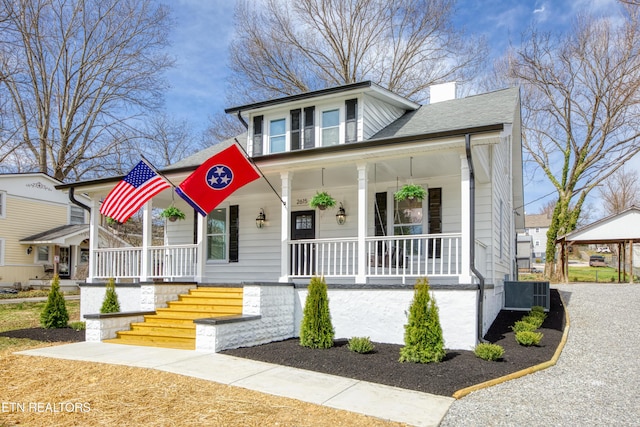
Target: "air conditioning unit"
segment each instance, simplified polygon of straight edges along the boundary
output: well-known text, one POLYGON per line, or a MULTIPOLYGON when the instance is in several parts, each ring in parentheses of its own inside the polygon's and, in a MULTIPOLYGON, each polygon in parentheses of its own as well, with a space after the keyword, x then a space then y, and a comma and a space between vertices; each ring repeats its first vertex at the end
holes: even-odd
POLYGON ((512 281, 504 281, 504 309, 528 311, 534 306, 543 306, 547 312, 550 308, 550 291, 549 282, 534 282, 512 281))

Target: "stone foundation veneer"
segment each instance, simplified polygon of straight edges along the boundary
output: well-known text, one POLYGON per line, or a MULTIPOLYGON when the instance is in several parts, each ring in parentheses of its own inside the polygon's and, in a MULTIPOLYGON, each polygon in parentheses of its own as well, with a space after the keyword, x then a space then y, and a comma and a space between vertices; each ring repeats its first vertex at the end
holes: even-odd
POLYGON ((183 294, 187 294, 189 290, 197 287, 197 283, 179 283, 165 282, 163 283, 142 283, 140 287, 140 310, 155 310, 158 308, 164 308, 168 306, 167 302, 177 300, 177 296, 183 294))
POLYGON ((116 338, 116 332, 130 329, 131 322, 143 322, 145 315, 154 314, 154 312, 119 312, 117 313, 93 314, 85 315, 86 328, 85 335, 85 341, 90 342, 101 342, 102 340, 116 338))
POLYGON ((196 326, 196 350, 217 352, 228 349, 251 346, 292 338, 294 333, 294 289, 292 284, 244 284, 243 289, 243 314, 238 316, 230 316, 195 320, 196 326))

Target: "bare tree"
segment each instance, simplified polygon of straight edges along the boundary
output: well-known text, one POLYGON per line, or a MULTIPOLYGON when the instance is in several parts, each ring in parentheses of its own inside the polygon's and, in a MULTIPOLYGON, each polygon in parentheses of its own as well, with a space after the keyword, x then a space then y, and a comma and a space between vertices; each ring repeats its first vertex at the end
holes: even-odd
POLYGON ((193 153, 197 145, 192 143, 193 136, 189 123, 185 120, 179 121, 172 118, 165 114, 159 114, 150 118, 143 130, 143 141, 141 149, 147 158, 157 167, 165 166, 175 162, 193 153))
POLYGON ((634 170, 626 170, 622 167, 608 178, 604 180, 598 189, 599 194, 604 203, 603 207, 606 215, 610 215, 617 214, 634 205, 640 206, 640 185, 638 182, 638 173, 634 170))
POLYGON ((557 199, 548 236, 546 273, 549 278, 554 273, 555 243, 557 237, 573 230, 577 223, 586 196, 640 150, 640 32, 637 8, 626 8, 623 21, 604 18, 583 17, 578 19, 573 29, 565 35, 556 37, 531 30, 521 48, 511 53, 508 58, 509 76, 522 85, 524 144, 529 156, 535 161, 557 191, 557 199))
POLYGON ((245 100, 251 101, 281 95, 287 95, 365 80, 371 80, 390 90, 419 102, 428 98, 427 88, 434 83, 453 80, 468 81, 482 62, 486 47, 483 41, 467 36, 451 25, 454 0, 401 0, 389 2, 374 0, 267 0, 260 2, 242 0, 237 4, 236 17, 239 27, 230 51, 231 67, 234 72, 233 88, 245 100))
POLYGON ((15 159, 37 171, 48 173, 58 179, 75 178, 118 167, 112 156, 122 152, 123 137, 132 135, 122 129, 136 127, 135 119, 160 105, 164 85, 160 74, 173 63, 162 50, 167 43, 168 21, 167 9, 150 0, 0 0, 0 16, 7 17, 0 38, 0 96, 10 100, 0 140, 13 147, 15 159))

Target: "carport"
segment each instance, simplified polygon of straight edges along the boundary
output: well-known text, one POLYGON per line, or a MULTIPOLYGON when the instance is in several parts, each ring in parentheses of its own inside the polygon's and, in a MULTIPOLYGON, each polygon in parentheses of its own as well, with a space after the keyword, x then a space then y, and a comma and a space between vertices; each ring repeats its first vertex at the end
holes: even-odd
POLYGON ((633 242, 640 244, 640 208, 633 206, 617 214, 607 217, 558 238, 555 242, 561 245, 560 254, 563 277, 568 277, 568 250, 572 245, 577 244, 617 245, 618 261, 618 282, 622 282, 628 269, 628 283, 634 283, 633 264, 633 242))

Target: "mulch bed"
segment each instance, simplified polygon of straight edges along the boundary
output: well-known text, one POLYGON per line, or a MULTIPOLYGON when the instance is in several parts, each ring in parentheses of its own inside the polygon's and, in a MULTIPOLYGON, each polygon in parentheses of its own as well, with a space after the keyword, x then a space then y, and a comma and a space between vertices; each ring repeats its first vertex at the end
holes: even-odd
POLYGON ((76 342, 85 341, 85 331, 83 330, 77 331, 71 328, 55 328, 47 329, 39 327, 37 328, 32 328, 8 331, 0 333, 0 337, 18 338, 35 340, 45 342, 76 342))
POLYGON ((518 344, 510 327, 525 314, 525 312, 502 310, 484 338, 490 342, 501 345, 505 351, 503 359, 497 362, 485 361, 475 356, 472 351, 456 350, 448 351, 445 360, 439 363, 423 364, 398 362, 401 345, 375 343, 374 353, 368 354, 358 354, 347 349, 347 340, 336 340, 333 348, 320 350, 301 347, 297 338, 251 347, 223 351, 222 354, 231 355, 366 381, 445 396, 450 396, 457 390, 487 381, 533 366, 551 359, 562 338, 565 321, 563 305, 557 290, 552 289, 550 310, 546 319, 540 330, 544 336, 539 346, 525 347, 518 344))

